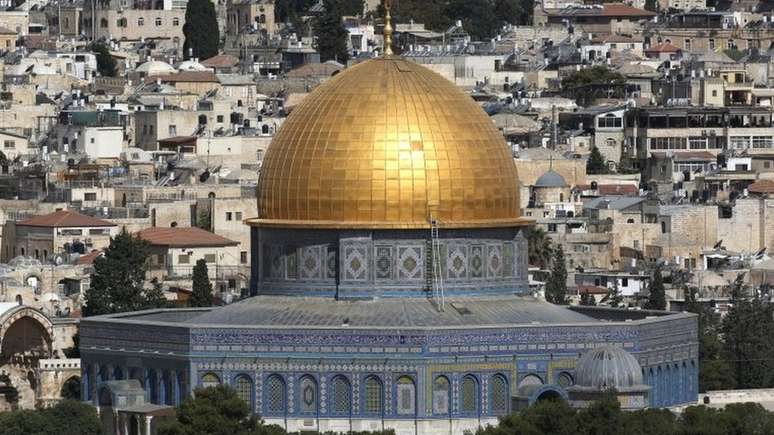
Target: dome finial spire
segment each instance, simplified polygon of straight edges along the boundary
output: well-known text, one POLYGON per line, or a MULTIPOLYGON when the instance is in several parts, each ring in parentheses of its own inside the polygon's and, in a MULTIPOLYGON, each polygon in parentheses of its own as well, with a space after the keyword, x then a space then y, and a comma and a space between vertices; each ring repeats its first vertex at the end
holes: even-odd
POLYGON ((384 55, 389 56, 393 55, 392 44, 392 36, 393 30, 391 22, 391 0, 384 0, 385 15, 384 20, 384 55))

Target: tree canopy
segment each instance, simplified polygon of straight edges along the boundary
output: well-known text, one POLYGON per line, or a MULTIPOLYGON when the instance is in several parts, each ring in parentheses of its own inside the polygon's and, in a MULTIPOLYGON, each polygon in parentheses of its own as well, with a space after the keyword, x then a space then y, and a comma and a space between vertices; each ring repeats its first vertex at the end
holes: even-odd
POLYGON ((586 163, 586 170, 587 174, 605 174, 607 171, 607 165, 604 158, 599 150, 596 146, 592 146, 589 156, 586 163))
POLYGON ((110 53, 109 48, 104 42, 96 42, 92 44, 91 49, 96 55, 97 67, 99 74, 105 77, 115 77, 116 73, 116 62, 114 57, 110 53))
POLYGON ((596 98, 604 97, 607 98, 616 97, 620 98, 624 97, 625 76, 611 70, 605 66, 597 65, 578 70, 563 78, 561 82, 562 95, 568 98, 575 99, 579 105, 586 105, 591 103, 596 98))
POLYGON ((204 59, 212 57, 218 54, 218 48, 220 37, 215 8, 213 2, 209 0, 188 0, 185 15, 185 24, 183 28, 185 39, 183 48, 184 52, 183 54, 186 59, 193 57, 204 59))
POLYGON ((643 435, 718 435, 767 434, 774 433, 774 413, 768 411, 760 405, 751 403, 728 405, 720 410, 703 406, 690 406, 679 416, 666 409, 647 409, 635 411, 623 411, 611 391, 585 409, 575 410, 562 400, 552 400, 540 401, 522 411, 502 418, 499 425, 477 430, 476 435, 626 435, 632 434, 643 435))
POLYGON ((559 245, 552 262, 552 272, 546 284, 545 296, 547 301, 556 304, 567 304, 567 287, 566 283, 567 279, 567 273, 563 249, 561 245, 559 245))
POLYGON ((349 56, 347 43, 348 33, 342 22, 342 14, 339 8, 337 0, 324 0, 325 12, 320 16, 315 19, 313 27, 315 35, 317 39, 316 44, 322 62, 330 60, 334 60, 341 63, 345 63, 349 56))
POLYGON ((102 435, 102 428, 95 408, 91 405, 73 400, 63 400, 52 407, 35 410, 23 410, 0 413, 0 435, 34 434, 39 435, 102 435))
POLYGON ((645 308, 655 310, 666 310, 666 302, 665 289, 663 281, 662 271, 661 267, 656 267, 654 271, 649 291, 649 298, 645 308))
POLYGON ((146 287, 147 258, 149 253, 148 243, 124 231, 123 231, 112 239, 103 256, 97 258, 94 263, 94 271, 92 275, 91 284, 85 295, 84 315, 88 316, 140 310, 167 306, 167 302, 158 286, 146 287))
POLYGON ((551 260, 553 256, 554 250, 551 240, 543 229, 539 227, 532 227, 525 231, 528 244, 528 260, 530 264, 545 268, 551 264, 551 260))
POLYGON ((195 307, 208 307, 212 305, 212 286, 209 278, 207 265, 205 259, 198 259, 193 269, 192 288, 192 294, 190 302, 190 306, 195 307))

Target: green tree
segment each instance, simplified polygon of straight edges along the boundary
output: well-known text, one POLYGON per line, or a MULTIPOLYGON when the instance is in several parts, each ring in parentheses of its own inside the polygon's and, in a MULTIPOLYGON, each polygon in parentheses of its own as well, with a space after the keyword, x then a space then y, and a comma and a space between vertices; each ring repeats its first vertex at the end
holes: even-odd
POLYGON ((768 388, 774 386, 774 360, 771 353, 774 348, 774 311, 770 302, 764 302, 758 295, 748 299, 739 297, 732 300, 733 305, 723 319, 720 330, 723 338, 724 346, 723 356, 727 359, 733 361, 732 367, 735 383, 735 388, 768 388))
POLYGON ((698 289, 685 287, 684 292, 687 311, 698 315, 699 344, 699 391, 722 390, 734 388, 734 375, 729 361, 723 357, 724 345, 720 338, 720 316, 712 308, 699 302, 697 297, 698 289))
POLYGON ((475 40, 486 40, 491 38, 496 35, 501 25, 495 13, 495 8, 492 0, 480 0, 475 2, 468 0, 450 0, 446 7, 445 15, 452 21, 457 20, 461 20, 465 31, 475 40))
POLYGON ((554 252, 552 241, 543 229, 538 227, 531 227, 526 231, 526 236, 528 244, 528 260, 530 264, 538 266, 541 268, 546 268, 551 262, 554 252))
POLYGON ((220 37, 214 4, 211 0, 188 0, 185 15, 185 23, 183 27, 183 31, 185 38, 183 49, 185 58, 196 57, 202 59, 207 59, 218 54, 218 48, 220 37))
POLYGON ((608 289, 608 293, 605 298, 609 306, 613 308, 617 308, 621 306, 623 301, 623 298, 620 291, 617 281, 614 281, 613 287, 608 289))
POLYGON ((365 6, 364 0, 336 0, 337 6, 342 16, 362 16, 365 6))
POLYGON ((207 307, 212 306, 212 286, 208 274, 208 270, 206 262, 204 259, 198 259, 193 270, 193 274, 192 285, 193 289, 190 302, 190 306, 195 307, 207 307))
POLYGON ((116 62, 114 57, 110 53, 109 48, 104 42, 96 42, 92 44, 91 49, 96 55, 97 67, 99 74, 105 77, 115 77, 116 73, 116 62))
POLYGON ((100 421, 93 406, 73 400, 62 400, 52 407, 36 410, 24 410, 7 412, 0 414, 0 435, 34 434, 39 435, 100 435, 102 431, 100 421))
POLYGON ((528 25, 532 23, 532 18, 534 7, 534 0, 495 0, 494 5, 495 14, 497 18, 501 23, 505 23, 517 25, 528 25))
POLYGON ((586 170, 587 174, 603 174, 607 173, 607 165, 603 156, 599 150, 596 146, 592 146, 590 152, 589 156, 586 163, 586 170))
POLYGON ((662 270, 660 266, 657 266, 654 271, 649 291, 649 299, 645 306, 646 309, 659 310, 666 310, 666 301, 665 290, 663 281, 662 270))
POLYGON ((316 38, 317 49, 320 54, 321 61, 333 60, 343 63, 349 58, 348 52, 347 41, 348 33, 342 22, 342 15, 335 0, 324 0, 325 12, 319 17, 315 19, 313 27, 316 38))
POLYGON ((667 435, 679 433, 679 421, 672 411, 665 409, 660 409, 650 408, 648 409, 621 413, 621 426, 618 432, 629 435, 667 435))
POLYGON ((624 98, 624 86, 626 81, 624 76, 607 68, 606 66, 593 66, 578 70, 565 77, 561 82, 562 95, 569 98, 575 99, 579 105, 587 105, 592 103, 594 99, 603 97, 608 98, 613 97, 624 98))
POLYGON ((149 250, 147 242, 123 231, 110 240, 109 247, 105 250, 105 254, 95 260, 91 283, 85 294, 84 316, 88 316, 141 310, 166 306, 167 302, 159 288, 154 286, 145 288, 145 280, 149 250))
POLYGON ((576 414, 577 430, 578 433, 599 435, 618 435, 622 421, 622 412, 614 391, 610 390, 603 394, 601 398, 576 414))
POLYGON ((177 410, 177 416, 175 420, 170 420, 160 423, 157 435, 281 435, 285 433, 283 429, 277 426, 264 425, 262 420, 255 416, 251 416, 248 404, 239 398, 234 390, 229 386, 220 386, 194 390, 194 398, 186 398, 177 410))
POLYGON ((596 306, 596 301, 595 297, 591 294, 587 292, 584 292, 581 296, 580 301, 580 305, 585 306, 596 306))
POLYGON ((545 296, 547 301, 556 304, 567 304, 567 288, 566 284, 567 278, 567 274, 563 249, 561 244, 556 251, 553 261, 551 274, 546 284, 545 296))

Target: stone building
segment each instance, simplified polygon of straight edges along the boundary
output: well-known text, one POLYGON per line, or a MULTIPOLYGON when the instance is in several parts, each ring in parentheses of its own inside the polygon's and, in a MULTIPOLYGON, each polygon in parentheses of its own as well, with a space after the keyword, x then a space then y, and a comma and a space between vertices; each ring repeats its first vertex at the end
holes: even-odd
POLYGON ((472 99, 442 77, 417 64, 392 55, 366 61, 341 72, 314 91, 294 109, 268 149, 259 180, 257 217, 246 221, 251 227, 252 298, 222 308, 159 310, 83 318, 81 332, 84 399, 97 404, 100 386, 117 379, 138 379, 154 404, 177 404, 196 387, 229 384, 265 421, 293 431, 308 430, 341 432, 390 428, 402 434, 460 434, 496 422, 511 411, 514 397, 528 403, 547 397, 568 397, 568 388, 575 383, 579 353, 608 344, 629 351, 641 365, 645 385, 680 385, 643 403, 654 407, 694 402, 697 394, 698 352, 696 316, 688 313, 646 312, 558 307, 531 296, 527 273, 527 249, 524 231, 533 222, 520 216, 518 173, 501 134, 472 99))

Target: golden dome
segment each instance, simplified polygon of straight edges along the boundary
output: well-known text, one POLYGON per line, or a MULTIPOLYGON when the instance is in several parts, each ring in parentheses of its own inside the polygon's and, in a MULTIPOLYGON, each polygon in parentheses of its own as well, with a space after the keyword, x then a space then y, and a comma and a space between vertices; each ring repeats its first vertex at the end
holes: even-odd
POLYGON ((519 217, 519 194, 516 167, 503 138, 489 118, 472 99, 443 77, 418 64, 391 56, 366 61, 345 70, 317 88, 293 110, 270 145, 263 163, 258 188, 259 216, 248 223, 264 226, 296 226, 326 228, 428 228, 430 214, 445 228, 512 226, 527 223, 519 217))

